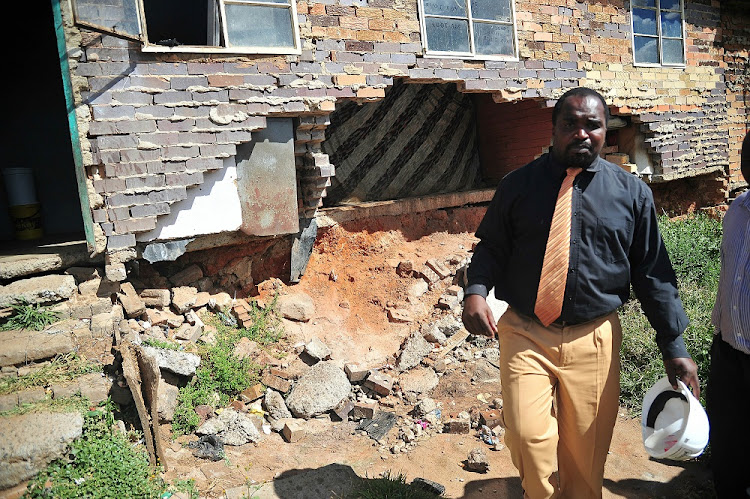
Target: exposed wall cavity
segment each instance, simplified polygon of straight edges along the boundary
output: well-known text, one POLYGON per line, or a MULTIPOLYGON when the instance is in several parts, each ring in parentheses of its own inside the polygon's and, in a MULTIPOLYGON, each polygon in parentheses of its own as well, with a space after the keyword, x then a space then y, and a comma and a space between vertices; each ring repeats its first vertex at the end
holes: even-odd
POLYGON ((326 141, 321 145, 336 168, 336 176, 332 178, 324 205, 329 206, 345 203, 386 200, 471 189, 477 186, 479 178, 479 159, 476 141, 476 115, 471 97, 457 91, 455 84, 408 84, 397 79, 381 101, 362 105, 352 102, 343 103, 331 116, 331 123, 326 132, 326 141))

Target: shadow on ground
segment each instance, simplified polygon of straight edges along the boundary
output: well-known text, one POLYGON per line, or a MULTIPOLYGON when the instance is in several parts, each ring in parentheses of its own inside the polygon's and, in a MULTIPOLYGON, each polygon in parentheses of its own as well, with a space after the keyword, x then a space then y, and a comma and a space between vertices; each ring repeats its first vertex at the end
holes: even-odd
POLYGON ((656 460, 652 458, 651 461, 663 463, 683 469, 679 474, 667 482, 662 482, 646 478, 638 479, 633 478, 616 481, 605 479, 604 484, 604 489, 619 497, 630 499, 653 498, 676 499, 715 499, 710 469, 707 463, 700 460, 683 462, 656 460))
MULTIPOLYGON (((315 469, 297 469, 284 472, 271 482, 256 486, 248 486, 241 496, 256 499, 345 499, 365 478, 359 477, 349 465, 335 463, 315 469)), ((668 464, 684 469, 677 476, 666 483, 646 478, 640 479, 626 479, 615 481, 608 479, 604 480, 605 497, 620 497, 628 499, 662 498, 667 499, 715 499, 711 483, 710 470, 706 464, 700 461, 690 461, 684 463, 672 462, 668 464)), ((523 496, 520 479, 516 476, 483 480, 473 480, 466 483, 465 490, 460 499, 500 498, 519 498, 523 496)))

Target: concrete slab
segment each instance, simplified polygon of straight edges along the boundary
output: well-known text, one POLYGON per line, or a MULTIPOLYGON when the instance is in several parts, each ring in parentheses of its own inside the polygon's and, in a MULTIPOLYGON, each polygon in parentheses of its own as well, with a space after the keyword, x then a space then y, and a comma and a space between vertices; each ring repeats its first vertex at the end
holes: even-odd
POLYGON ((46 239, 30 243, 15 242, 7 244, 0 253, 0 280, 10 280, 25 276, 62 270, 74 266, 88 266, 99 265, 103 263, 103 256, 99 255, 94 258, 90 258, 85 241, 78 240, 68 241, 58 241, 46 239))
POLYGON ((490 202, 495 193, 495 189, 480 189, 469 191, 430 195, 387 201, 366 202, 320 209, 316 218, 319 229, 354 220, 386 216, 396 216, 445 208, 486 203, 490 202))

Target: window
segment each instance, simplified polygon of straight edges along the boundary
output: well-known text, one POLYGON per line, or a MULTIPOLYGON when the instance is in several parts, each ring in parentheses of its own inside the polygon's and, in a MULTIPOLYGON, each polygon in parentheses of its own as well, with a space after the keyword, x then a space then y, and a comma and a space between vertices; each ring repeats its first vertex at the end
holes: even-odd
POLYGON ((140 40, 144 45, 144 51, 155 52, 208 52, 294 54, 300 52, 295 0, 73 0, 75 20, 77 24, 132 39, 140 40))
POLYGON ((420 0, 422 33, 427 55, 447 55, 481 59, 496 58, 517 58, 517 48, 514 18, 513 0, 420 0))
POLYGON ((631 0, 632 8, 632 23, 634 62, 640 65, 651 65, 680 66, 685 64, 684 34, 682 0, 631 0))

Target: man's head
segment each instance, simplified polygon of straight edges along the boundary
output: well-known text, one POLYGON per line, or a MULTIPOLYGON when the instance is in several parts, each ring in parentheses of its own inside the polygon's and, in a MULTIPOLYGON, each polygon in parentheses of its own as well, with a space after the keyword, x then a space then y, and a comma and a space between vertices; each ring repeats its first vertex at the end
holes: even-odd
POLYGON ((572 166, 584 168, 591 164, 599 155, 604 144, 607 130, 608 108, 604 99, 598 92, 588 88, 581 87, 570 90, 561 96, 554 108, 552 117, 553 127, 553 146, 552 153, 556 160, 568 167, 572 166))
POLYGON ((748 132, 745 137, 742 144, 741 157, 741 172, 746 182, 750 182, 750 132, 748 132))

